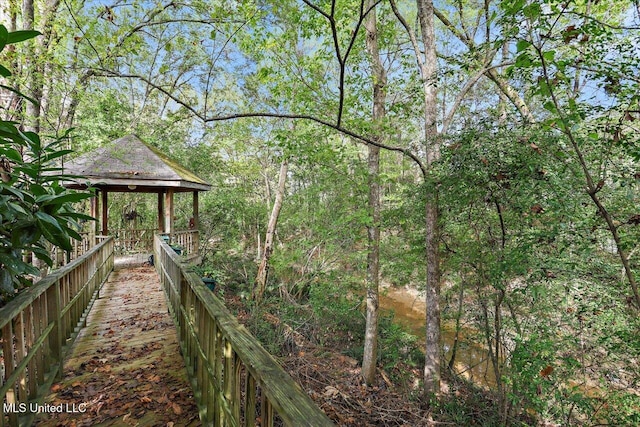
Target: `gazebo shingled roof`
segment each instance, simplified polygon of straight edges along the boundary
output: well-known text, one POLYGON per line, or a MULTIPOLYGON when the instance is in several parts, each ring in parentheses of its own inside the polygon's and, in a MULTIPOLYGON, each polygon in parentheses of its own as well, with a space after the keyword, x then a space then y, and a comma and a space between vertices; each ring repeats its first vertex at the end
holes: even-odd
POLYGON ((73 188, 86 188, 86 183, 99 188, 103 187, 111 191, 157 192, 170 188, 176 191, 208 191, 212 186, 155 148, 147 144, 135 135, 127 135, 105 146, 80 156, 66 163, 64 167, 64 174, 79 175, 85 177, 68 183, 67 186, 73 188))
POLYGON ((209 191, 212 186, 157 149, 147 144, 135 135, 127 135, 97 149, 71 160, 64 165, 63 174, 81 176, 65 183, 68 188, 85 189, 90 186, 96 188, 101 194, 102 210, 97 197, 92 199, 91 216, 98 218, 98 211, 101 210, 102 234, 108 234, 108 192, 158 193, 158 228, 161 232, 172 233, 174 209, 173 196, 175 192, 193 192, 193 221, 189 226, 198 229, 198 191, 209 191))

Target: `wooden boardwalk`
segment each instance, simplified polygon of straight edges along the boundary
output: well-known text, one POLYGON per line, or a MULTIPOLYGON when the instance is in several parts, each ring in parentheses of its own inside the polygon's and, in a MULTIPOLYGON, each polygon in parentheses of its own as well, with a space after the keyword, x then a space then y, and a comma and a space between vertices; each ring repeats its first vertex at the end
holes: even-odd
POLYGON ((112 272, 88 318, 87 325, 80 333, 64 366, 63 380, 54 384, 35 424, 41 426, 200 426, 199 416, 177 340, 175 327, 168 313, 164 295, 153 267, 130 267, 112 272))

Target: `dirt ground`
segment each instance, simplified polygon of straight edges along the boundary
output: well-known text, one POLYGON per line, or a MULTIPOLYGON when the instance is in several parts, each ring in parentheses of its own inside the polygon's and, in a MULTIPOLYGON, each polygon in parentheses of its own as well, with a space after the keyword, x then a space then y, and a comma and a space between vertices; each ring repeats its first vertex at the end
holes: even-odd
MULTIPOLYGON (((418 388, 413 393, 405 387, 408 383, 417 385, 421 374, 420 370, 407 366, 397 366, 395 372, 378 371, 378 382, 373 386, 366 386, 362 380, 358 361, 340 353, 338 349, 330 349, 313 344, 287 326, 282 324, 278 318, 269 314, 263 314, 264 321, 271 324, 276 330, 284 331, 286 346, 285 356, 277 358, 288 373, 329 417, 337 426, 352 427, 385 426, 402 426, 406 427, 435 426, 443 423, 433 422, 428 412, 421 408, 420 395, 418 388), (394 374, 400 374, 404 377, 403 386, 393 381, 394 374), (407 397, 413 394, 415 399, 407 397)), ((238 311, 238 318, 241 323, 247 323, 250 317, 237 297, 225 294, 227 306, 238 311)))

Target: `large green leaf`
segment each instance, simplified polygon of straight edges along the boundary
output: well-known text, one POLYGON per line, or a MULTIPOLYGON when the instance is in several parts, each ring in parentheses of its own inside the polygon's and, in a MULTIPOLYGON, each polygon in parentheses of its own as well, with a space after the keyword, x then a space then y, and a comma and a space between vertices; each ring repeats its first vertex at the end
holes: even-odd
POLYGON ((33 246, 32 251, 37 258, 43 261, 48 265, 51 266, 53 265, 53 261, 50 257, 50 255, 49 251, 44 248, 40 246, 33 246))
POLYGON ((0 85, 0 88, 7 90, 16 94, 22 98, 26 99, 27 100, 33 104, 37 104, 37 103, 33 98, 29 97, 15 88, 3 85, 0 85))
POLYGON ((50 230, 53 229, 59 232, 64 232, 57 220, 52 216, 41 211, 35 212, 35 217, 47 226, 43 227, 50 230))
POLYGON ((70 218, 73 219, 89 221, 93 221, 97 220, 95 218, 85 214, 73 211, 74 212, 61 212, 57 215, 60 217, 70 218))
POLYGON ((0 269, 0 291, 6 293, 13 293, 13 281, 12 276, 7 269, 0 269))
POLYGON ((3 25, 0 24, 0 51, 2 51, 6 45, 7 44, 8 34, 9 34, 7 28, 3 25))
POLYGON ((44 206, 52 204, 61 205, 67 203, 74 203, 93 197, 93 195, 86 193, 68 193, 60 195, 53 195, 49 194, 37 197, 36 201, 39 205, 44 206))
POLYGON ((20 248, 37 242, 41 235, 42 234, 38 228, 35 223, 31 225, 13 229, 11 237, 11 243, 13 247, 20 248))
POLYGON ((6 185, 2 183, 0 183, 0 194, 10 194, 14 196, 23 201, 25 200, 25 193, 22 191, 9 185, 6 185))
POLYGON ((15 31, 8 34, 6 44, 13 44, 27 40, 41 35, 40 31, 30 30, 18 30, 20 31, 15 31))
POLYGON ((12 72, 5 67, 1 65, 0 66, 0 76, 7 77, 11 76, 12 72))

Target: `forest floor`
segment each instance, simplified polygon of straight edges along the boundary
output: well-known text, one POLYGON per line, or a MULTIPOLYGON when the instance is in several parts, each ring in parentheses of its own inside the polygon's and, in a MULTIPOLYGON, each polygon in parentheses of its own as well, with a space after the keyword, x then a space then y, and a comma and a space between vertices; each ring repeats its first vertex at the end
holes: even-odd
MULTIPOLYGON (((275 316, 267 313, 262 315, 262 320, 284 335, 282 352, 278 358, 283 367, 329 417, 333 422, 340 426, 426 426, 437 425, 431 421, 428 411, 423 409, 419 399, 411 397, 412 392, 393 380, 395 374, 379 370, 376 384, 371 386, 365 385, 360 374, 359 361, 342 353, 339 348, 330 349, 313 343, 283 323, 275 316)), ((251 322, 251 316, 237 296, 225 295, 227 307, 236 312, 241 323, 251 322)), ((420 370, 407 366, 398 366, 394 369, 403 372, 403 383, 413 383, 418 387, 420 370)))
POLYGON ((396 388, 384 371, 379 371, 377 385, 367 386, 363 383, 358 362, 352 358, 320 348, 306 350, 300 349, 297 354, 293 354, 283 359, 283 365, 289 373, 336 424, 342 426, 427 426, 432 425, 426 411, 422 410, 417 400, 408 400, 406 394, 396 388))

